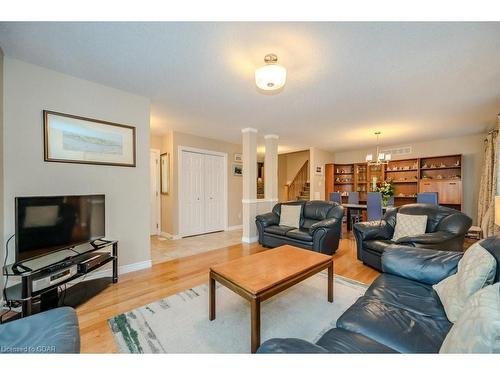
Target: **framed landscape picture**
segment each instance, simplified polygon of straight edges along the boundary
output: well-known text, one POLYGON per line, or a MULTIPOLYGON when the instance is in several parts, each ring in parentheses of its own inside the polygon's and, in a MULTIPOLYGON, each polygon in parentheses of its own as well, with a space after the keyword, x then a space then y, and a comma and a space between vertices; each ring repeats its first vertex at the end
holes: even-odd
POLYGON ((136 140, 135 127, 104 121, 56 112, 43 110, 44 136, 44 160, 50 162, 78 163, 104 165, 136 167, 136 140))

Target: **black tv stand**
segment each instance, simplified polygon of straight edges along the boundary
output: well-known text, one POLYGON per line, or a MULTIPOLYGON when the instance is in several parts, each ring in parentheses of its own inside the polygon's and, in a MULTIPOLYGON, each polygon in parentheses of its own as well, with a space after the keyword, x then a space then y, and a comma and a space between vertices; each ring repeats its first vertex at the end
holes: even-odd
MULTIPOLYGON (((29 316, 38 310, 42 310, 57 306, 59 299, 53 297, 58 295, 58 287, 66 284, 92 272, 112 262, 112 275, 106 279, 113 283, 118 282, 118 241, 110 240, 98 240, 82 244, 41 257, 8 265, 3 268, 3 275, 21 278, 21 283, 6 288, 7 302, 12 304, 20 303, 22 307, 21 317, 29 316), (93 253, 97 256, 89 256, 93 253), (47 300, 53 301, 48 304, 47 300), (88 263, 90 258, 92 262, 88 263)), ((79 289, 75 286, 65 289, 63 303, 66 296, 71 300, 71 289, 79 289)), ((91 297, 87 292, 86 297, 91 297)))

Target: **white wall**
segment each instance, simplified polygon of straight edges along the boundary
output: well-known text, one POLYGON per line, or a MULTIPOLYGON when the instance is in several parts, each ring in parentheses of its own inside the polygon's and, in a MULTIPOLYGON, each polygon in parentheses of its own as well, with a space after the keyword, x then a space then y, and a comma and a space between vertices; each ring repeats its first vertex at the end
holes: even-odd
POLYGON ((32 195, 58 195, 102 193, 106 195, 106 237, 119 240, 119 264, 123 266, 142 262, 146 266, 150 261, 149 216, 149 131, 150 101, 145 98, 5 57, 4 65, 5 71, 4 81, 5 87, 4 149, 5 199, 5 238, 14 232, 14 197, 32 195), (44 162, 42 112, 45 109, 136 126, 137 158, 137 168, 44 162))
MULTIPOLYGON (((462 211, 471 217, 476 223, 477 211, 477 204, 479 189, 481 170, 483 162, 483 141, 486 134, 476 134, 467 136, 447 138, 424 142, 409 143, 412 147, 412 154, 401 157, 401 159, 456 154, 463 154, 463 206, 462 211)), ((373 149, 361 149, 350 151, 335 153, 334 162, 340 164, 345 163, 364 162, 366 154, 370 151, 373 152, 373 149)))
POLYGON ((310 149, 310 171, 309 175, 310 183, 310 200, 325 200, 325 180, 324 165, 333 162, 334 158, 334 154, 331 152, 325 151, 314 147, 310 149), (316 166, 323 166, 323 171, 322 175, 316 174, 316 166))

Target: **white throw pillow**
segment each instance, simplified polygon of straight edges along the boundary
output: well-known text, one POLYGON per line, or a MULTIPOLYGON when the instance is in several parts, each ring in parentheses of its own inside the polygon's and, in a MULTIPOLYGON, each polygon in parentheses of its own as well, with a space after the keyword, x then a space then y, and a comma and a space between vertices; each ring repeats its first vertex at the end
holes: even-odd
POLYGON ((440 349, 440 353, 500 353, 500 283, 488 286, 475 293, 467 302, 463 312, 460 317, 448 333, 440 349))
POLYGON ((279 225, 287 226, 296 228, 300 228, 300 218, 302 206, 298 205, 288 205, 282 204, 281 209, 280 220, 279 225))
POLYGON ((446 278, 437 284, 432 286, 438 295, 443 306, 447 317, 452 322, 456 322, 460 317, 467 301, 474 293, 493 282, 496 270, 496 259, 485 249, 478 242, 469 247, 460 261, 459 260, 457 273, 446 278))
POLYGON ((411 236, 416 236, 420 235, 425 234, 426 230, 427 222, 427 215, 409 215, 397 213, 396 218, 396 225, 393 236, 392 241, 396 241, 402 237, 411 236))

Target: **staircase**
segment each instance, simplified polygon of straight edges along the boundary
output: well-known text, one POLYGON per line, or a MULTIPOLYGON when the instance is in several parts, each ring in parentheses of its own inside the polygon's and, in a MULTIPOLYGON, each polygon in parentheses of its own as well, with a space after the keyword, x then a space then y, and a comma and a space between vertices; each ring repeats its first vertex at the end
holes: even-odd
POLYGON ((310 200, 310 183, 308 182, 306 182, 303 187, 299 195, 299 199, 302 200, 310 200))
POLYGON ((299 170, 294 178, 291 183, 285 185, 286 191, 286 195, 289 200, 295 200, 299 199, 304 200, 310 200, 310 185, 308 179, 308 167, 309 161, 306 161, 299 170))

